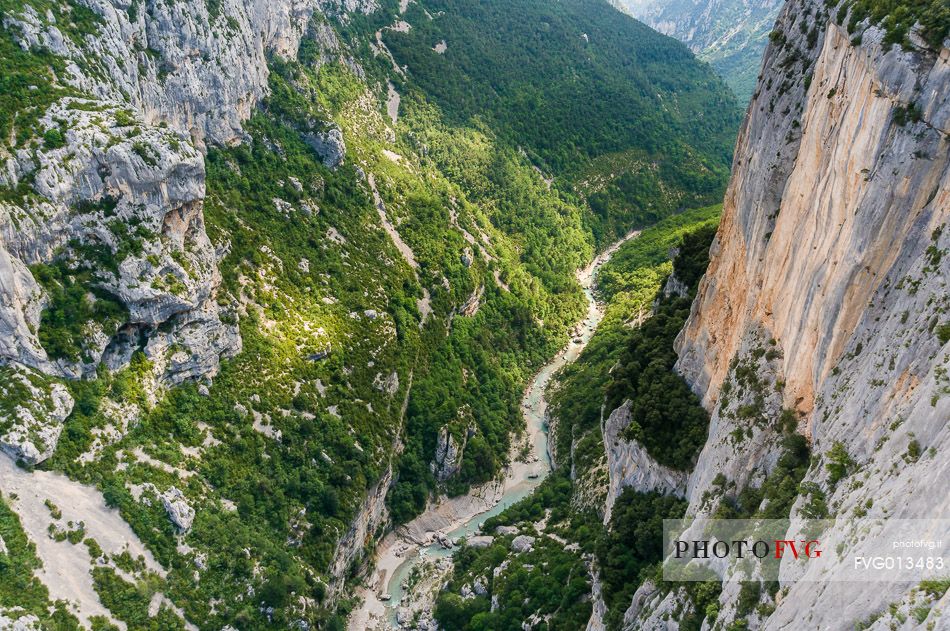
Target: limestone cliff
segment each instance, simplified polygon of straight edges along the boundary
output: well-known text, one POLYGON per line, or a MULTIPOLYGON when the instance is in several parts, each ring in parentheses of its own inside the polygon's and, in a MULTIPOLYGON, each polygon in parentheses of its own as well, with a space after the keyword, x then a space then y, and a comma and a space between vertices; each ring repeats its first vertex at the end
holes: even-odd
MULTIPOLYGON (((769 473, 778 457, 777 429, 756 425, 735 412, 736 379, 752 380, 743 397, 760 394, 756 410, 763 418, 778 419, 784 407, 810 443, 816 460, 804 478, 825 493, 837 525, 822 537, 839 541, 859 511, 871 517, 947 517, 950 507, 944 490, 950 486, 950 425, 950 392, 947 323, 950 234, 946 227, 950 206, 950 48, 926 43, 915 28, 904 46, 885 44, 886 31, 861 20, 851 35, 819 1, 793 0, 783 9, 765 55, 764 70, 737 143, 733 177, 726 195, 721 226, 711 249, 711 260, 686 326, 677 339, 678 368, 713 415, 708 440, 688 481, 689 513, 702 514, 715 508, 717 475, 742 487, 769 473), (851 480, 834 484, 826 467, 829 449, 838 442, 849 456, 851 480)), ((802 611, 810 612, 810 628, 847 628, 894 603, 901 608, 911 597, 906 586, 832 583, 827 589, 815 589, 815 583, 791 583, 771 615, 752 614, 749 628, 793 628, 802 611)), ((650 610, 644 587, 626 618, 640 629, 660 624, 664 604, 650 610)), ((721 620, 738 618, 733 605, 738 589, 723 588, 721 620)), ((936 620, 945 597, 926 620, 936 620)), ((800 496, 791 513, 797 514, 805 499, 800 496)))
MULTIPOLYGON (((47 140, 37 147, 0 148, 0 185, 18 192, 0 203, 0 362, 70 379, 93 375, 101 362, 113 370, 127 364, 134 350, 143 349, 160 384, 215 376, 221 358, 232 356, 242 348, 236 325, 223 323, 215 296, 221 278, 216 265, 223 252, 216 252, 205 232, 202 208, 205 191, 204 149, 207 143, 232 144, 243 140, 242 124, 267 92, 268 54, 293 58, 314 12, 373 11, 374 3, 309 0, 246 3, 229 0, 213 10, 212 3, 90 1, 40 13, 30 3, 3 13, 3 25, 24 51, 47 50, 65 66, 52 82, 61 84, 66 94, 41 115, 37 130, 47 140), (68 294, 71 275, 42 273, 42 267, 57 264, 91 274, 98 293, 84 304, 92 314, 74 341, 58 345, 40 339, 42 312, 50 308, 80 319, 76 304, 57 304, 56 293, 68 294), (96 27, 77 34, 74 19, 85 8, 96 27), (243 72, 223 73, 221 68, 241 68, 243 72)), ((73 401, 65 394, 55 416, 31 419, 52 437, 73 401)), ((16 432, 5 437, 17 453, 48 457, 54 446, 13 440, 16 432)), ((339 130, 311 130, 316 136, 337 137, 339 130)), ((21 426, 15 414, 3 414, 3 420, 21 426)))
POLYGON ((683 495, 686 477, 683 473, 663 466, 656 462, 638 441, 625 439, 621 434, 630 422, 630 402, 628 401, 612 412, 604 422, 602 431, 607 458, 608 474, 608 489, 604 514, 604 524, 609 523, 613 506, 617 498, 624 489, 629 487, 642 492, 657 491, 666 494, 683 495))

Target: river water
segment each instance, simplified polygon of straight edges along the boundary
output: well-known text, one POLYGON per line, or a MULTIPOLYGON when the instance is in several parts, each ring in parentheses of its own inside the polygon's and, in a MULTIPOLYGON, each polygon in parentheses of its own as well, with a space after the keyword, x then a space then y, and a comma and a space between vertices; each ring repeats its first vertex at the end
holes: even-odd
MULTIPOLYGON (((603 308, 594 298, 594 284, 597 271, 624 242, 639 235, 639 231, 632 231, 606 249, 587 266, 577 272, 577 278, 582 287, 587 300, 587 313, 581 322, 577 324, 568 345, 537 373, 526 389, 521 405, 531 449, 527 462, 512 462, 501 485, 502 493, 497 502, 489 508, 475 509, 443 533, 451 540, 467 537, 477 533, 485 520, 499 514, 531 493, 551 470, 552 464, 548 447, 548 432, 545 423, 546 400, 545 392, 555 374, 564 366, 575 361, 590 340, 603 316, 603 308)), ((384 606, 389 628, 399 629, 396 613, 405 595, 402 584, 422 559, 435 559, 451 556, 456 548, 446 549, 437 542, 410 550, 389 575, 384 584, 389 600, 384 603, 379 600, 377 594, 367 593, 366 597, 377 607, 384 606)), ((435 512, 439 507, 435 507, 426 512, 435 512)), ((427 518, 424 513, 418 520, 427 518)), ((355 620, 351 619, 351 630, 355 620)))

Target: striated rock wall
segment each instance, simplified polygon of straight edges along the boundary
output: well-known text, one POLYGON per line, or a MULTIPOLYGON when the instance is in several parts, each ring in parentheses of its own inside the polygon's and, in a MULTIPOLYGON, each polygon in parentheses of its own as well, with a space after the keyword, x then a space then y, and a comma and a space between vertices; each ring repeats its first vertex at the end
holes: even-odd
POLYGON ((132 104, 151 126, 164 122, 202 147, 206 141, 224 144, 241 140, 241 126, 266 93, 268 76, 267 53, 290 59, 296 56, 299 43, 316 8, 339 10, 342 3, 325 0, 254 0, 250 2, 223 0, 215 13, 209 13, 208 3, 155 0, 135 4, 129 0, 84 0, 85 4, 103 19, 96 34, 87 36, 82 47, 64 36, 50 14, 41 16, 28 4, 21 14, 7 17, 4 22, 18 37, 22 47, 41 46, 70 61, 66 82, 82 92, 99 99, 132 104))
POLYGON ((354 563, 365 560, 365 553, 368 546, 375 544, 383 528, 389 521, 389 512, 385 499, 393 480, 393 472, 392 463, 389 463, 380 479, 370 488, 348 531, 341 537, 329 570, 334 579, 330 585, 330 594, 333 599, 339 597, 345 588, 345 581, 354 563))
MULTIPOLYGON (((810 439, 814 463, 804 478, 827 494, 829 509, 839 522, 822 540, 844 540, 859 506, 871 517, 925 518, 950 516, 950 499, 937 489, 950 488, 950 425, 950 348, 940 327, 950 321, 950 256, 950 49, 928 47, 912 32, 910 48, 883 45, 883 30, 860 23, 858 40, 830 19, 822 2, 791 0, 781 14, 764 60, 764 70, 738 140, 733 177, 726 195, 721 226, 712 247, 710 266, 701 284, 687 324, 677 340, 678 368, 713 415, 710 435, 688 483, 689 513, 707 513, 717 474, 741 488, 774 468, 778 447, 768 426, 785 409, 793 411, 798 431, 810 439), (762 404, 763 430, 739 417, 724 390, 751 356, 757 360, 751 367, 768 395, 762 404), (837 441, 854 462, 849 478, 834 485, 828 478, 827 452, 837 441)), ((750 620, 754 628, 793 628, 802 611, 811 611, 810 627, 845 628, 905 597, 906 585, 837 583, 822 591, 812 583, 786 583, 789 590, 768 618, 750 620)), ((728 624, 737 590, 724 588, 721 621, 728 624)), ((649 627, 650 612, 640 610, 638 623, 649 627)), ((791 513, 795 515, 805 500, 800 496, 791 513)))
MULTIPOLYGON (((873 298, 884 304, 899 302, 897 283, 925 256, 935 230, 945 223, 949 199, 947 138, 950 122, 949 52, 884 50, 878 45, 883 32, 869 28, 860 47, 851 46, 846 32, 832 23, 810 52, 814 69, 804 69, 796 76, 779 67, 798 43, 770 46, 766 58, 766 73, 738 140, 734 175, 726 196, 721 227, 713 245, 709 270, 701 285, 690 320, 677 342, 680 369, 709 406, 715 401, 729 363, 749 329, 760 325, 789 350, 784 361, 788 402, 806 413, 813 409, 817 391, 852 340, 873 298), (923 114, 919 122, 900 125, 895 114, 913 103, 923 114)), ((794 11, 803 3, 791 2, 780 20, 779 28, 794 34, 800 20, 815 21, 794 11)), ((923 281, 934 291, 941 287, 947 261, 941 261, 923 281)), ((939 248, 947 237, 943 235, 932 243, 939 248)), ((904 322, 902 329, 913 329, 913 322, 904 322)))

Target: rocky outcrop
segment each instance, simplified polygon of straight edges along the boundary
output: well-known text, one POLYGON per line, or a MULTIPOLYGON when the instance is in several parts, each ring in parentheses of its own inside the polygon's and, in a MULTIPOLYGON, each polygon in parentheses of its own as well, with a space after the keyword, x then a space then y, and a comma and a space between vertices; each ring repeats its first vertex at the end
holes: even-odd
MULTIPOLYGON (((782 429, 777 421, 782 417, 784 404, 783 393, 782 356, 762 331, 750 330, 737 351, 728 376, 721 389, 721 395, 712 414, 707 439, 700 454, 697 465, 689 476, 687 494, 690 499, 697 498, 691 505, 692 514, 707 514, 716 509, 716 503, 706 501, 710 496, 720 496, 722 484, 717 482, 717 477, 740 489, 750 485, 759 487, 777 462, 782 452, 782 429)), ((788 418, 797 425, 798 415, 793 414, 788 418)))
POLYGON ((533 548, 536 538, 528 535, 519 535, 512 540, 511 545, 512 552, 521 553, 530 552, 533 548))
POLYGON ((463 304, 458 307, 457 311, 459 315, 466 317, 474 316, 478 311, 481 305, 481 301, 484 294, 484 285, 479 285, 466 300, 463 304))
POLYGON ((214 11, 208 2, 185 3, 160 0, 133 3, 126 0, 84 0, 103 19, 94 35, 86 37, 82 46, 63 35, 58 25, 26 4, 22 13, 6 16, 4 22, 16 33, 23 48, 40 45, 69 60, 69 74, 62 79, 83 93, 102 100, 129 104, 142 113, 148 125, 167 124, 171 129, 193 140, 200 147, 209 142, 225 144, 239 141, 243 136, 242 125, 267 92, 268 52, 286 58, 294 57, 313 11, 319 6, 338 11, 349 1, 289 0, 240 2, 236 0, 222 0, 214 11), (222 68, 240 69, 240 72, 221 72, 222 68))
POLYGON ((32 614, 26 614, 22 609, 16 608, 11 609, 0 609, 0 628, 12 631, 39 631, 43 628, 38 617, 32 614))
POLYGON ((0 365, 0 449, 14 459, 30 465, 35 465, 49 458, 54 451, 63 428, 63 422, 73 408, 74 401, 62 384, 53 382, 45 376, 22 365, 14 364, 0 365))
MULTIPOLYGON (((668 298, 672 296, 685 297, 689 297, 689 286, 679 278, 674 270, 666 279, 663 284, 662 291, 662 296, 668 298)), ((669 260, 675 260, 679 253, 679 248, 672 248, 669 254, 669 260)))
POLYGON ((6 184, 12 187, 29 177, 35 196, 25 196, 17 204, 0 204, 0 260, 14 272, 4 285, 0 311, 5 357, 54 375, 76 378, 93 373, 106 354, 111 368, 126 364, 141 335, 150 336, 162 325, 165 344, 154 336, 144 350, 159 366, 158 376, 173 384, 190 377, 215 374, 220 357, 234 355, 241 347, 236 327, 222 324, 214 295, 220 281, 215 252, 205 232, 201 209, 205 190, 203 157, 188 143, 168 131, 148 127, 125 107, 84 99, 66 98, 52 106, 40 122, 46 129, 64 130, 62 147, 22 152, 7 162, 6 184), (52 278, 53 286, 40 288, 27 266, 59 262, 71 269, 90 269, 93 286, 121 305, 126 314, 115 314, 106 322, 90 318, 75 355, 49 356, 40 343, 42 307, 50 307, 48 295, 66 281, 52 278), (177 357, 166 356, 173 343, 177 357))
POLYGON ((661 590, 650 580, 646 580, 634 595, 632 603, 624 613, 622 628, 626 631, 677 631, 679 627, 678 619, 685 614, 689 613, 690 604, 679 596, 678 591, 669 591, 661 590))
POLYGON ((457 474, 460 469, 465 447, 469 433, 468 431, 463 433, 463 437, 460 441, 448 427, 444 427, 439 431, 434 459, 431 465, 431 470, 439 482, 444 482, 457 474))
POLYGON ((627 401, 609 415, 602 428, 608 465, 609 486, 605 508, 604 523, 609 523, 614 503, 624 489, 629 487, 639 492, 650 492, 655 491, 666 494, 673 494, 681 497, 685 494, 686 474, 661 465, 655 461, 638 441, 624 438, 623 432, 631 421, 631 402, 627 401))
MULTIPOLYGON (((853 36, 836 24, 821 1, 793 0, 783 10, 764 60, 764 71, 738 140, 733 177, 725 198, 721 227, 711 249, 711 263, 699 289, 688 323, 676 341, 679 369, 712 414, 709 438, 688 481, 689 513, 703 513, 719 479, 754 485, 773 467, 777 456, 769 426, 783 413, 810 442, 815 462, 803 480, 824 492, 838 523, 823 535, 823 541, 845 540, 860 506, 871 517, 925 518, 950 514, 948 496, 910 490, 950 486, 950 428, 945 421, 950 415, 950 347, 943 328, 950 303, 950 231, 950 48, 927 46, 913 31, 906 47, 884 45, 885 31, 862 21, 853 36), (833 483, 825 464, 833 444, 848 455, 850 471, 861 471, 860 483, 833 483), (746 399, 740 414, 734 390, 738 379, 751 379, 763 388, 757 407, 746 399)), ((793 628, 802 610, 811 611, 811 627, 849 627, 905 597, 907 587, 892 583, 831 583, 829 589, 815 589, 815 583, 791 581, 799 575, 783 564, 785 595, 759 624, 764 629, 793 628)), ((719 624, 730 625, 738 589, 723 589, 719 624)), ((800 496, 790 512, 795 516, 806 500, 800 496)), ((881 537, 901 538, 886 525, 881 537)))
MULTIPOLYGON (((333 579, 330 584, 332 597, 340 596, 345 587, 345 580, 353 563, 363 558, 367 546, 374 542, 381 529, 389 520, 389 511, 385 500, 393 480, 393 470, 390 462, 379 480, 369 489, 347 532, 340 539, 330 567, 330 573, 333 579)), ((395 449, 400 450, 402 445, 394 445, 395 449)))
POLYGON ((345 155, 346 149, 341 129, 333 128, 325 132, 321 132, 305 133, 304 138, 307 143, 321 158, 325 166, 331 168, 335 168, 342 163, 345 155))
POLYGON ((606 631, 606 626, 604 619, 607 613, 607 607, 603 597, 602 584, 600 577, 599 569, 596 565, 593 560, 588 562, 588 567, 591 579, 591 594, 592 612, 586 627, 586 631, 606 631))
POLYGON ((164 508, 170 520, 179 532, 187 532, 191 527, 195 517, 195 509, 188 503, 187 499, 179 488, 172 486, 165 493, 161 494, 161 500, 164 508))

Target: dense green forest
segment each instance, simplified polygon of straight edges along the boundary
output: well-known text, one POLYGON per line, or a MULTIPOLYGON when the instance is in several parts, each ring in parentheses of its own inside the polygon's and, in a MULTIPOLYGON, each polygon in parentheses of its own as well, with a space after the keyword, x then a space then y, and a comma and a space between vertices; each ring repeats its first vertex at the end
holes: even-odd
MULTIPOLYGON (((666 386, 683 393, 684 383, 673 378, 669 370, 673 357, 672 341, 688 312, 689 302, 682 298, 665 302, 658 307, 658 317, 648 319, 662 281, 674 269, 668 255, 682 240, 692 233, 706 240, 718 224, 719 205, 692 210, 667 218, 648 228, 618 251, 598 274, 598 290, 607 307, 604 319, 580 359, 563 370, 551 395, 551 414, 564 423, 555 434, 558 453, 568 453, 573 436, 585 436, 581 444, 597 455, 601 440, 599 430, 601 408, 610 388, 615 395, 611 405, 629 394, 625 380, 621 382, 613 376, 612 369, 622 357, 629 357, 623 366, 651 355, 651 373, 666 386), (642 322, 644 330, 632 329, 630 324, 642 322), (654 340, 657 344, 649 349, 638 347, 654 340)), ((688 266, 689 282, 694 283, 698 264, 688 266)), ((699 411, 688 405, 683 411, 695 415, 699 411)), ((576 454, 582 458, 590 452, 581 448, 576 454)), ((680 397, 669 402, 691 401, 689 397, 680 397)), ((689 236, 691 242, 701 241, 689 236)))
POLYGON ((460 0, 429 0, 411 4, 407 16, 411 30, 383 30, 383 38, 398 63, 407 68, 408 81, 423 90, 454 124, 491 128, 506 142, 524 152, 539 169, 587 200, 594 214, 586 218, 599 243, 612 240, 633 225, 652 223, 676 209, 717 202, 729 169, 740 109, 726 86, 679 42, 661 35, 603 2, 592 0, 567 0, 555 3, 538 0, 471 2, 460 0), (441 55, 432 50, 440 42, 446 46, 441 55))
MULTIPOLYGON (((383 28, 379 33, 406 76, 384 75, 403 95, 399 125, 411 135, 413 148, 424 150, 424 160, 463 192, 495 229, 514 239, 509 255, 546 291, 547 305, 531 300, 531 311, 513 311, 477 331, 453 328, 437 362, 420 364, 407 411, 406 448, 399 467, 399 481, 390 498, 395 519, 407 519, 421 510, 432 486, 429 464, 437 430, 446 425, 459 435, 470 421, 457 414, 461 404, 480 429, 465 454, 460 473, 446 487, 451 494, 496 475, 508 447, 508 432, 521 425, 517 394, 524 381, 523 367, 537 367, 557 348, 556 333, 579 316, 581 305, 572 272, 595 247, 636 225, 647 225, 693 202, 719 199, 727 175, 738 110, 724 85, 677 42, 659 35, 603 3, 574 1, 565 3, 412 3, 403 17, 412 28, 383 28), (462 374, 500 359, 506 362, 504 386, 487 374, 476 391, 462 374), (543 335, 525 338, 531 316, 544 322, 543 335), (492 349, 492 359, 471 355, 477 348, 492 349), (585 45, 580 34, 591 31, 597 40, 585 45), (433 47, 444 39, 447 48, 440 54, 433 47)), ((487 282, 484 309, 511 297, 496 283, 487 282)), ((418 243, 431 242, 431 234, 419 234, 418 243)), ((349 29, 370 32, 374 27, 353 25, 349 29)), ((507 268, 500 279, 512 286, 507 268)))

